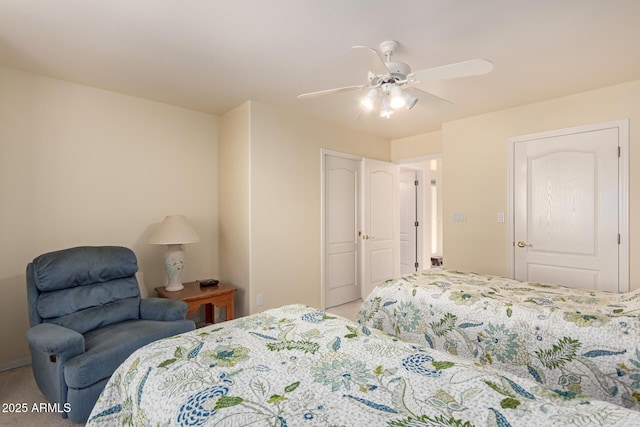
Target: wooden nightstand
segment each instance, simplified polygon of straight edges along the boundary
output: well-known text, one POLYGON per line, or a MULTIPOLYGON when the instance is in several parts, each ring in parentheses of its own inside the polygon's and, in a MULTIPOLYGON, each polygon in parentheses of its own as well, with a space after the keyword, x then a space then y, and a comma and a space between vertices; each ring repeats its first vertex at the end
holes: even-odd
POLYGON ((197 282, 189 282, 183 283, 184 289, 179 291, 171 292, 166 291, 166 287, 156 287, 155 289, 159 297, 185 301, 190 305, 187 314, 193 314, 201 305, 206 304, 206 323, 214 323, 213 306, 226 306, 226 320, 232 320, 234 317, 234 295, 236 291, 235 287, 231 285, 223 283, 210 287, 200 287, 197 282))

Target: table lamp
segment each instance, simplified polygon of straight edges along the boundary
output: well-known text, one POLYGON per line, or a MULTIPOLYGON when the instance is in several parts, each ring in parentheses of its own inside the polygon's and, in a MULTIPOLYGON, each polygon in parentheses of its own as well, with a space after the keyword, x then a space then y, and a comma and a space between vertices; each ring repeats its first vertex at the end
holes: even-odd
POLYGON ((156 230, 152 233, 148 240, 149 244, 160 244, 167 245, 167 249, 164 258, 168 279, 167 291, 178 291, 184 289, 181 280, 181 275, 184 268, 185 253, 183 244, 198 242, 200 241, 199 237, 183 215, 171 215, 166 217, 156 230))

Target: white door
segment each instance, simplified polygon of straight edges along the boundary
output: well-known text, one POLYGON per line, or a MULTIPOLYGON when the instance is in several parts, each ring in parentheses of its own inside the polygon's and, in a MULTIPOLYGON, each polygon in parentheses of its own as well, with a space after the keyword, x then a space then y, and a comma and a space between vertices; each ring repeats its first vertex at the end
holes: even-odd
POLYGON ((325 307, 331 307, 349 302, 361 298, 361 291, 358 267, 359 263, 359 243, 358 236, 359 224, 360 172, 361 162, 357 160, 326 155, 325 160, 325 257, 325 307))
POLYGON ((537 282, 556 283, 579 288, 614 291, 619 289, 618 255, 619 247, 619 131, 616 127, 581 131, 550 136, 546 135, 516 142, 513 149, 514 157, 514 271, 516 279, 537 282))
POLYGON ((420 266, 419 264, 422 257, 420 250, 421 244, 418 238, 422 231, 421 216, 418 211, 419 182, 418 171, 412 170, 402 169, 399 176, 400 188, 399 187, 400 210, 400 272, 402 275, 416 272, 420 266))
POLYGON ((376 285, 385 280, 400 275, 399 202, 399 166, 390 163, 368 159, 364 159, 364 196, 363 225, 364 229, 361 236, 364 243, 364 259, 363 276, 364 292, 363 299, 367 296, 376 285))

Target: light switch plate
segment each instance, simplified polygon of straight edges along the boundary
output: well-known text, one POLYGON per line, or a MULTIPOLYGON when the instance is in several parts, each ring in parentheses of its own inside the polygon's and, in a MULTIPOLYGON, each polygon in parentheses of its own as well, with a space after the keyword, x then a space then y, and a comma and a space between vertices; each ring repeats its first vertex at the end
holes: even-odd
POLYGON ((456 222, 466 222, 466 216, 465 212, 454 212, 453 215, 453 221, 456 222))

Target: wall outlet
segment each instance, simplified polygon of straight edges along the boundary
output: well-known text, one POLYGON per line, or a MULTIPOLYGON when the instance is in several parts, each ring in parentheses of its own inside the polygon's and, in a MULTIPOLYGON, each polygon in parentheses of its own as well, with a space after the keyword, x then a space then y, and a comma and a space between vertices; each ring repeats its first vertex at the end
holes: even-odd
POLYGON ((262 306, 264 303, 264 298, 263 294, 258 294, 257 297, 257 306, 262 306))
POLYGON ((453 215, 453 221, 456 222, 466 222, 466 216, 465 212, 454 212, 453 215))

